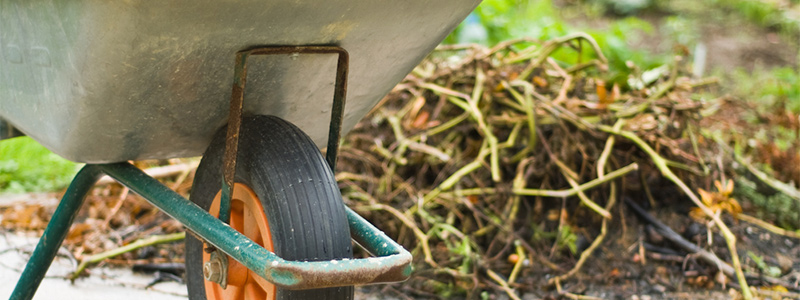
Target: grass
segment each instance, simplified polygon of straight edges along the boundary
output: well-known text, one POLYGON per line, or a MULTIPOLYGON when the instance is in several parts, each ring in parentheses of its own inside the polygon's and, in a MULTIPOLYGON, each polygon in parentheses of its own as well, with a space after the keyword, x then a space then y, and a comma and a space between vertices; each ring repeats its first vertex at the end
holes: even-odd
POLYGON ((0 141, 0 193, 15 193, 38 192, 56 191, 67 186, 78 169, 79 165, 62 158, 51 152, 29 137, 19 137, 0 141))

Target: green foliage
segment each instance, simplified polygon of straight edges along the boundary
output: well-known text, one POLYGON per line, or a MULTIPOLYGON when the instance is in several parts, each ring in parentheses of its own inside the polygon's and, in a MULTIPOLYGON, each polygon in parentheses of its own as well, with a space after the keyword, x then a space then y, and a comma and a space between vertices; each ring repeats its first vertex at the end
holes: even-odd
POLYGON ((769 70, 758 68, 752 71, 748 71, 740 69, 732 73, 731 77, 731 81, 736 82, 735 89, 735 93, 743 97, 750 97, 744 100, 746 100, 758 103, 760 107, 774 107, 774 105, 785 105, 786 110, 796 114, 800 112, 800 75, 795 69, 788 67, 782 67, 769 70))
POLYGON ((773 143, 781 150, 786 150, 799 142, 796 129, 791 127, 785 127, 780 123, 770 122, 771 126, 764 126, 765 117, 777 114, 790 114, 795 116, 800 114, 800 73, 792 68, 786 67, 767 69, 757 67, 751 71, 739 69, 723 75, 728 81, 737 83, 730 85, 735 96, 747 102, 754 104, 755 109, 742 116, 742 119, 760 129, 748 138, 753 141, 747 143, 768 144, 773 143))
POLYGON ((555 248, 560 251, 567 250, 573 255, 577 254, 577 244, 578 236, 573 231, 570 225, 565 224, 556 231, 545 231, 540 224, 539 226, 535 224, 530 227, 534 232, 531 241, 535 243, 540 242, 546 242, 548 243, 555 242, 555 248))
POLYGON ((425 284, 430 286, 438 296, 444 299, 454 298, 453 297, 459 294, 457 290, 457 286, 452 282, 444 283, 438 281, 430 280, 426 280, 425 284))
POLYGON ((637 68, 646 70, 655 68, 668 62, 668 57, 664 55, 656 55, 646 51, 633 49, 630 44, 640 41, 645 35, 653 33, 654 30, 651 24, 638 18, 630 17, 612 22, 609 28, 591 30, 587 31, 596 41, 609 61, 609 73, 610 77, 606 80, 617 83, 624 87, 626 86, 629 76, 638 71, 629 67, 629 62, 637 68))
MULTIPOLYGON (((788 7, 781 7, 784 5, 779 1, 749 0, 712 0, 711 5, 729 9, 738 14, 743 16, 749 21, 763 27, 774 28, 782 30, 788 33, 797 32, 800 28, 800 20, 798 20, 796 14, 792 14, 788 7)), ((797 1, 791 1, 795 8, 797 10, 797 1)))
MULTIPOLYGON (((476 9, 474 13, 488 33, 488 44, 493 45, 502 41, 514 38, 528 37, 546 40, 567 34, 566 25, 556 16, 558 15, 551 1, 547 0, 543 1, 491 0, 484 0, 476 9)), ((466 24, 462 23, 445 41, 445 43, 459 43, 458 36, 466 24)))
POLYGON ((797 201, 786 194, 777 192, 765 186, 759 186, 759 184, 750 180, 743 176, 738 176, 736 180, 735 197, 752 205, 755 209, 755 216, 762 219, 769 220, 774 220, 777 225, 790 230, 800 229, 800 208, 797 201))
POLYGON ((436 223, 433 227, 431 231, 446 244, 449 251, 455 257, 461 257, 461 262, 457 269, 462 274, 471 274, 474 262, 475 264, 474 257, 476 253, 475 249, 477 246, 472 240, 458 229, 449 224, 443 223, 436 223), (449 235, 453 235, 462 237, 460 241, 454 241, 448 238, 449 235))
POLYGON ((779 267, 774 266, 770 266, 764 262, 763 257, 757 255, 750 251, 747 251, 748 256, 752 259, 755 264, 756 264, 760 271, 769 276, 774 277, 781 277, 782 273, 779 267))
POLYGON ((572 231, 570 226, 566 225, 561 227, 559 231, 559 236, 557 242, 557 248, 562 249, 568 249, 572 255, 577 254, 577 244, 578 236, 572 231))
POLYGON ((648 8, 654 4, 652 0, 598 0, 594 2, 602 3, 607 9, 616 14, 623 15, 629 15, 634 14, 648 8))
MULTIPOLYGON (((474 11, 486 31, 488 44, 493 45, 499 42, 516 38, 532 38, 544 41, 577 32, 587 32, 597 41, 604 54, 609 60, 609 72, 603 75, 607 81, 614 82, 626 87, 628 77, 639 69, 651 69, 667 62, 667 56, 634 49, 631 44, 641 41, 645 35, 653 33, 654 29, 650 23, 634 17, 630 17, 611 22, 607 28, 577 28, 560 18, 558 8, 554 6, 552 0, 523 1, 509 0, 485 0, 474 11), (631 63, 636 68, 631 68, 631 63)), ((551 55, 555 60, 569 64, 574 64, 579 61, 586 61, 595 58, 588 46, 581 53, 572 49, 560 49, 551 55)), ((459 40, 464 30, 474 30, 474 24, 468 24, 475 19, 463 22, 444 42, 449 44, 464 42, 459 40)))
POLYGON ((0 141, 0 193, 18 193, 31 192, 54 191, 66 187, 77 171, 78 166, 74 163, 59 157, 28 137, 21 137, 0 141))

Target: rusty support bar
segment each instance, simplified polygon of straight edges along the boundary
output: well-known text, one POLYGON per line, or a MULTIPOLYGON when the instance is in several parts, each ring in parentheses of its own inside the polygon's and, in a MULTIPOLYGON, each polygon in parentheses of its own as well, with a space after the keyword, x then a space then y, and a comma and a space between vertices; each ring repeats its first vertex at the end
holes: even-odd
POLYGON ((238 140, 241 127, 241 122, 243 103, 243 98, 247 72, 246 65, 246 61, 248 54, 245 52, 239 52, 236 56, 234 82, 233 82, 228 124, 226 135, 226 145, 223 160, 223 183, 221 187, 221 198, 219 215, 219 219, 226 223, 229 223, 230 213, 230 204, 231 190, 234 182, 238 149, 238 140))
POLYGON ((309 46, 272 46, 260 47, 241 51, 236 54, 235 70, 226 140, 226 147, 223 160, 223 182, 221 194, 220 212, 219 217, 223 222, 228 222, 230 214, 230 194, 234 181, 238 148, 238 138, 241 125, 243 102, 247 73, 247 58, 254 55, 301 54, 338 54, 334 96, 332 106, 327 146, 326 159, 332 171, 335 172, 335 168, 337 157, 347 91, 347 81, 349 66, 349 55, 347 51, 339 46, 321 45, 311 45, 309 46))

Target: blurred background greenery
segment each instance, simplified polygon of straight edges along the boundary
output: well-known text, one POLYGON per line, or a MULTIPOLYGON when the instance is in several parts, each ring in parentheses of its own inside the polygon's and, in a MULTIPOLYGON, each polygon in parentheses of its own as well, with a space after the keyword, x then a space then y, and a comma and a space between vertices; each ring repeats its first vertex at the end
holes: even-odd
MULTIPOLYGON (((629 67, 631 61, 638 68, 649 69, 671 62, 673 55, 685 56, 694 63, 703 63, 702 56, 718 55, 708 52, 709 40, 722 35, 734 35, 738 43, 759 43, 772 42, 779 38, 786 41, 789 54, 777 59, 787 65, 776 69, 774 73, 764 74, 763 68, 772 69, 774 62, 751 61, 749 65, 732 64, 723 68, 717 65, 704 66, 707 72, 700 71, 699 77, 706 74, 719 75, 721 71, 746 70, 747 74, 758 68, 759 74, 751 74, 757 83, 766 77, 773 77, 762 90, 754 91, 753 95, 773 95, 798 100, 797 44, 800 37, 800 0, 705 0, 701 1, 629 0, 618 1, 606 0, 484 0, 474 13, 447 38, 445 43, 477 43, 489 46, 505 40, 528 37, 544 41, 576 32, 586 32, 595 38, 611 64, 610 80, 623 84, 634 69, 629 67), (728 28, 730 32, 715 27, 728 28)), ((561 51, 557 58, 568 62, 576 57, 569 51, 561 51)), ((797 113, 799 108, 797 104, 791 104, 797 113)), ((741 74, 736 74, 736 79, 744 79, 741 74)))
POLYGON ((78 169, 78 165, 60 157, 46 149, 29 137, 17 137, 0 142, 0 193, 16 193, 56 191, 67 186, 78 169))

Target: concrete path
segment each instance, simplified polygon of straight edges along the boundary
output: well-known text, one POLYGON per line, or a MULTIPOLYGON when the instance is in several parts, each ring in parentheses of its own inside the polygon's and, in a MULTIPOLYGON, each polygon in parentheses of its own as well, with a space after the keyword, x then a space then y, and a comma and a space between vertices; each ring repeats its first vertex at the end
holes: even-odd
MULTIPOLYGON (((185 285, 173 282, 159 283, 151 287, 145 288, 155 277, 151 274, 142 274, 134 273, 129 269, 91 268, 91 276, 79 279, 72 285, 65 276, 75 269, 75 264, 69 258, 59 256, 50 268, 45 279, 40 286, 34 298, 40 300, 69 300, 73 299, 90 300, 168 300, 187 299, 185 285)), ((8 299, 11 294, 31 251, 39 240, 35 237, 27 236, 14 233, 0 233, 0 299, 8 299)))

